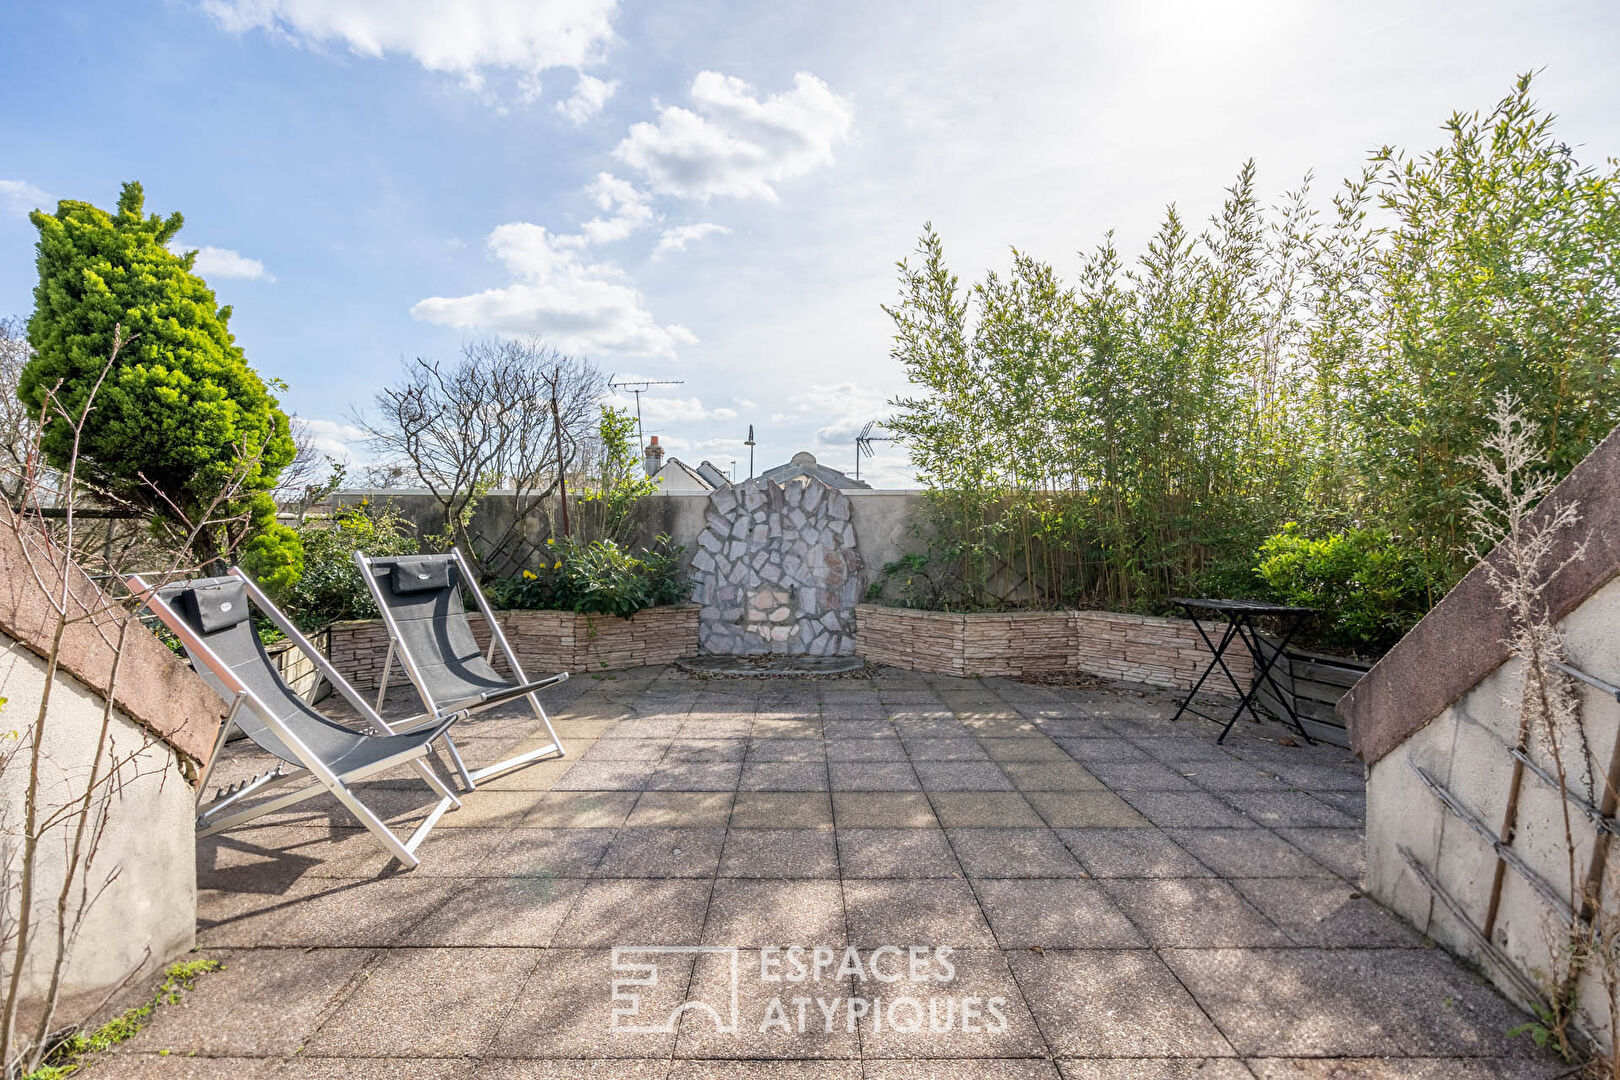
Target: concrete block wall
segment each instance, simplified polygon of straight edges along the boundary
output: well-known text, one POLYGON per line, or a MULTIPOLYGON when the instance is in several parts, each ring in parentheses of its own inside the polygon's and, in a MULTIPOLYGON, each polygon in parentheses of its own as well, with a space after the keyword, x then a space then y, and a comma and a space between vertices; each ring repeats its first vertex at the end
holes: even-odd
MULTIPOLYGON (((1188 620, 1092 611, 981 613, 931 612, 867 604, 857 607, 858 652, 874 663, 959 676, 1014 676, 1044 672, 1071 671, 1168 688, 1189 688, 1209 663, 1210 651, 1188 620)), ((1253 671, 1247 655, 1229 651, 1226 659, 1234 674, 1245 686, 1253 671)), ((1205 682, 1205 689, 1214 694, 1231 693, 1225 678, 1218 672, 1205 682)))

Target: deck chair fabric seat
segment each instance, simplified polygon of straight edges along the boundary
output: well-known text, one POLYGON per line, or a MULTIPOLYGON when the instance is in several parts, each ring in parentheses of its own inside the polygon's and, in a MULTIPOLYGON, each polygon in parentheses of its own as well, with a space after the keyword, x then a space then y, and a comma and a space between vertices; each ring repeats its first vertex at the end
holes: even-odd
POLYGON ((472 790, 478 781, 548 757, 562 757, 565 752, 535 692, 567 680, 566 671, 536 681, 527 678, 459 550, 444 554, 369 557, 357 551, 355 560, 381 612, 391 641, 375 706, 380 712, 396 655, 423 704, 422 722, 429 722, 457 710, 470 714, 510 701, 526 699, 550 736, 550 744, 495 765, 469 771, 452 748, 452 758, 465 785, 472 790), (492 632, 488 651, 480 649, 469 622, 462 591, 472 594, 492 632), (496 649, 501 649, 513 677, 502 676, 491 663, 496 649))
POLYGON ((460 804, 424 761, 430 745, 445 735, 456 716, 445 717, 437 724, 407 733, 393 733, 246 576, 235 570, 233 576, 189 580, 151 590, 138 575, 127 580, 132 591, 146 598, 148 607, 178 637, 199 675, 231 706, 198 785, 200 802, 206 792, 207 781, 232 726, 295 771, 284 772, 282 766, 222 796, 198 815, 199 836, 217 833, 328 790, 339 798, 407 868, 417 864, 414 850, 445 811, 460 804), (250 615, 254 605, 273 620, 317 665, 334 687, 354 704, 372 731, 359 731, 334 721, 299 696, 281 676, 260 641, 250 615), (409 841, 403 842, 349 791, 346 784, 403 764, 411 764, 439 797, 438 805, 409 841), (301 779, 309 781, 305 787, 262 804, 221 817, 248 796, 301 779))

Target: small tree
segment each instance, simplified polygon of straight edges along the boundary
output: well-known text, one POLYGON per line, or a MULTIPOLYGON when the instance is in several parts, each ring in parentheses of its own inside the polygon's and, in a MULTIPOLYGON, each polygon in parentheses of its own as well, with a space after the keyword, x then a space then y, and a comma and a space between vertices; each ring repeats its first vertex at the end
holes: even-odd
MULTIPOLYGON (((49 464, 61 470, 76 451, 80 479, 103 495, 173 525, 214 517, 247 523, 244 564, 273 587, 289 584, 298 574, 297 536, 276 522, 272 491, 278 474, 295 456, 288 420, 229 332, 230 308, 218 306, 211 290, 192 270, 194 252, 176 256, 167 246, 184 223, 181 214, 143 216, 142 186, 127 182, 113 215, 85 202, 63 200, 54 214, 37 211, 30 216, 39 232, 35 310, 27 329, 33 353, 21 375, 19 397, 36 415, 54 395, 61 413, 78 416, 94 393, 95 402, 77 439, 67 424, 47 424, 40 445, 49 464), (106 370, 116 325, 131 343, 106 370), (223 514, 204 514, 228 488, 233 494, 223 514)), ((222 525, 196 531, 190 547, 199 563, 213 560, 234 541, 222 525)))
POLYGON ((623 542, 632 520, 637 499, 658 491, 658 484, 646 476, 633 439, 636 428, 635 418, 627 411, 603 405, 590 458, 586 486, 580 491, 579 502, 595 511, 594 531, 597 538, 623 542))

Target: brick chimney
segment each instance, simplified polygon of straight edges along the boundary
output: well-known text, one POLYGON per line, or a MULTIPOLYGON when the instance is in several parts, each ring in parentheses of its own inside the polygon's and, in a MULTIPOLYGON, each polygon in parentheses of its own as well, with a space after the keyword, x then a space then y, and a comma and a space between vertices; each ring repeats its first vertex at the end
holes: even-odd
POLYGON ((652 435, 644 451, 644 467, 648 477, 652 477, 659 471, 663 464, 664 452, 658 441, 658 436, 652 435))

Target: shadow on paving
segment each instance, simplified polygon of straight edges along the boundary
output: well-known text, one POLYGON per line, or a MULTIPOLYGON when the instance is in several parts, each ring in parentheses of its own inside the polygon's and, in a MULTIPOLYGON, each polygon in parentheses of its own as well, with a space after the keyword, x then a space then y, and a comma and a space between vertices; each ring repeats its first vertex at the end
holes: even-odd
MULTIPOLYGON (((1168 692, 1053 688, 883 670, 864 678, 723 681, 655 667, 569 683, 547 701, 569 754, 504 777, 467 796, 420 847, 421 867, 401 873, 334 800, 323 797, 198 844, 199 950, 227 967, 86 1073, 93 1077, 576 1077, 918 1080, 925 1078, 1294 1078, 1555 1076, 1561 1066, 1503 1033, 1524 1018, 1489 986, 1362 894, 1362 771, 1344 749, 1283 744, 1281 728, 1242 723, 1223 747, 1206 721, 1170 722, 1175 702, 1168 692)), ((495 761, 540 738, 535 719, 511 707, 455 729, 468 762, 495 761)), ((430 809, 428 789, 403 770, 356 789, 397 828, 430 809)), ((234 743, 215 778, 225 784, 265 767, 256 750, 234 743)))

